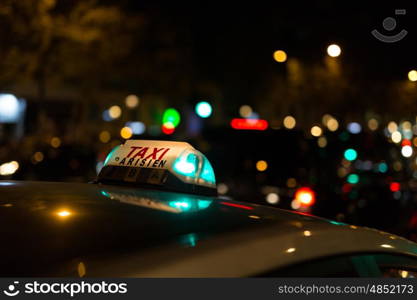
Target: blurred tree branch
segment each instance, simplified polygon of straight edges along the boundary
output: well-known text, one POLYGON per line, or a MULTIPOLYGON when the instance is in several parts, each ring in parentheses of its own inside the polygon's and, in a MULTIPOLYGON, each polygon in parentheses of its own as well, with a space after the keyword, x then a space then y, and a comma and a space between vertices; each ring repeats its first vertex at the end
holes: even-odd
POLYGON ((126 57, 131 49, 133 36, 132 31, 137 32, 142 24, 142 19, 129 16, 116 6, 108 6, 100 5, 96 0, 80 1, 30 0, 21 1, 5 0, 0 3, 0 11, 1 37, 0 52, 2 58, 0 65, 3 71, 0 75, 0 84, 4 85, 28 81, 36 82, 39 100, 45 98, 49 81, 56 84, 71 83, 84 86, 88 80, 88 88, 95 88, 106 74, 101 72, 108 70, 126 57))

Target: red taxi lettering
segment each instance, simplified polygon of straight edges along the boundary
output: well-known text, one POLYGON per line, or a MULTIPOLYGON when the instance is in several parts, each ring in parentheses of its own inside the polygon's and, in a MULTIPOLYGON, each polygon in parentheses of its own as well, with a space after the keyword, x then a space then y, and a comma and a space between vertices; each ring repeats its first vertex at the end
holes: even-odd
POLYGON ((155 148, 154 148, 152 153, 150 154, 146 157, 144 158, 146 159, 150 158, 156 160, 157 158, 157 153, 165 149, 163 148, 159 148, 161 149, 155 148))
POLYGON ((171 148, 167 148, 159 157, 158 160, 161 160, 164 156, 170 149, 171 148))
POLYGON ((143 147, 131 146, 131 150, 132 149, 127 156, 127 158, 129 158, 135 150, 140 149, 143 147))
POLYGON ((144 158, 144 157, 147 152, 149 148, 150 147, 146 147, 142 149, 137 153, 133 156, 134 158, 138 157, 140 158, 144 158))

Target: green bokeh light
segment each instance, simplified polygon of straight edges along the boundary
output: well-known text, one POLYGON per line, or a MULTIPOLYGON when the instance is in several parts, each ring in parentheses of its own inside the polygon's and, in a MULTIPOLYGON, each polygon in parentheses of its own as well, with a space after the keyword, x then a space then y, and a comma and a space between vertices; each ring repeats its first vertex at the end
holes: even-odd
POLYGON ((353 149, 348 149, 344 152, 344 156, 346 160, 352 161, 356 159, 357 157, 357 151, 353 149))
POLYGON ((347 181, 348 183, 353 184, 357 184, 359 181, 359 176, 356 174, 350 174, 349 176, 348 174, 347 181))
POLYGON ((208 118, 212 113, 212 107, 209 102, 204 101, 197 103, 195 110, 198 116, 202 118, 208 118))
POLYGON ((179 125, 180 121, 180 116, 179 112, 176 109, 172 108, 167 108, 163 114, 162 121, 163 124, 170 123, 175 127, 176 127, 179 125))
POLYGON ((388 171, 388 167, 386 163, 383 162, 379 164, 378 167, 378 171, 382 173, 386 173, 388 171))

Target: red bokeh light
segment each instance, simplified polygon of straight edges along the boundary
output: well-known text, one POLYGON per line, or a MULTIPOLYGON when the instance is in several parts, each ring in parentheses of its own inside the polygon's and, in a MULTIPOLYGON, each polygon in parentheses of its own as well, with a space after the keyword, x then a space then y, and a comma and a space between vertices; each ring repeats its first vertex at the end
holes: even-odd
POLYGON ((401 145, 402 147, 407 146, 412 146, 412 145, 411 141, 407 139, 403 139, 401 145))
POLYGON ((342 192, 345 193, 349 193, 352 189, 352 185, 347 183, 345 183, 342 187, 342 192))
POLYGON ((295 194, 295 200, 299 202, 302 205, 308 206, 312 206, 315 202, 315 194, 313 190, 311 188, 307 187, 302 187, 298 189, 295 194))
POLYGON ((394 192, 400 191, 401 187, 400 183, 396 182, 391 182, 390 185, 390 189, 393 193, 394 192))
POLYGON ((266 120, 258 119, 246 119, 234 118, 236 119, 232 119, 231 124, 230 122, 232 128, 239 130, 266 130, 268 127, 268 123, 266 120))
POLYGON ((161 129, 164 134, 169 135, 173 134, 175 130, 175 128, 172 124, 168 123, 162 125, 161 129))

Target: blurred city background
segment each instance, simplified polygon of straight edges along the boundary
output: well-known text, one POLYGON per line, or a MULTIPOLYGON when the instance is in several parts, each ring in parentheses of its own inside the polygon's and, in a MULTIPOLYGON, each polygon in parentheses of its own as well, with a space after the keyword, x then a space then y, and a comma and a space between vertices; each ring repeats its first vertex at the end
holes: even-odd
POLYGON ((215 169, 219 193, 236 199, 315 214, 342 222, 378 228, 417 240, 417 73, 415 12, 408 8, 406 15, 395 15, 395 9, 408 7, 376 7, 362 3, 356 7, 347 7, 328 1, 298 4, 278 3, 274 6, 254 7, 240 3, 236 8, 204 4, 165 6, 152 1, 1 0, 0 9, 0 179, 64 181, 86 182, 94 179, 109 150, 129 138, 187 141, 207 155, 215 169), (383 43, 371 35, 373 29, 389 36, 406 29, 409 35, 395 43, 383 43), (390 29, 383 21, 392 16, 390 29))

